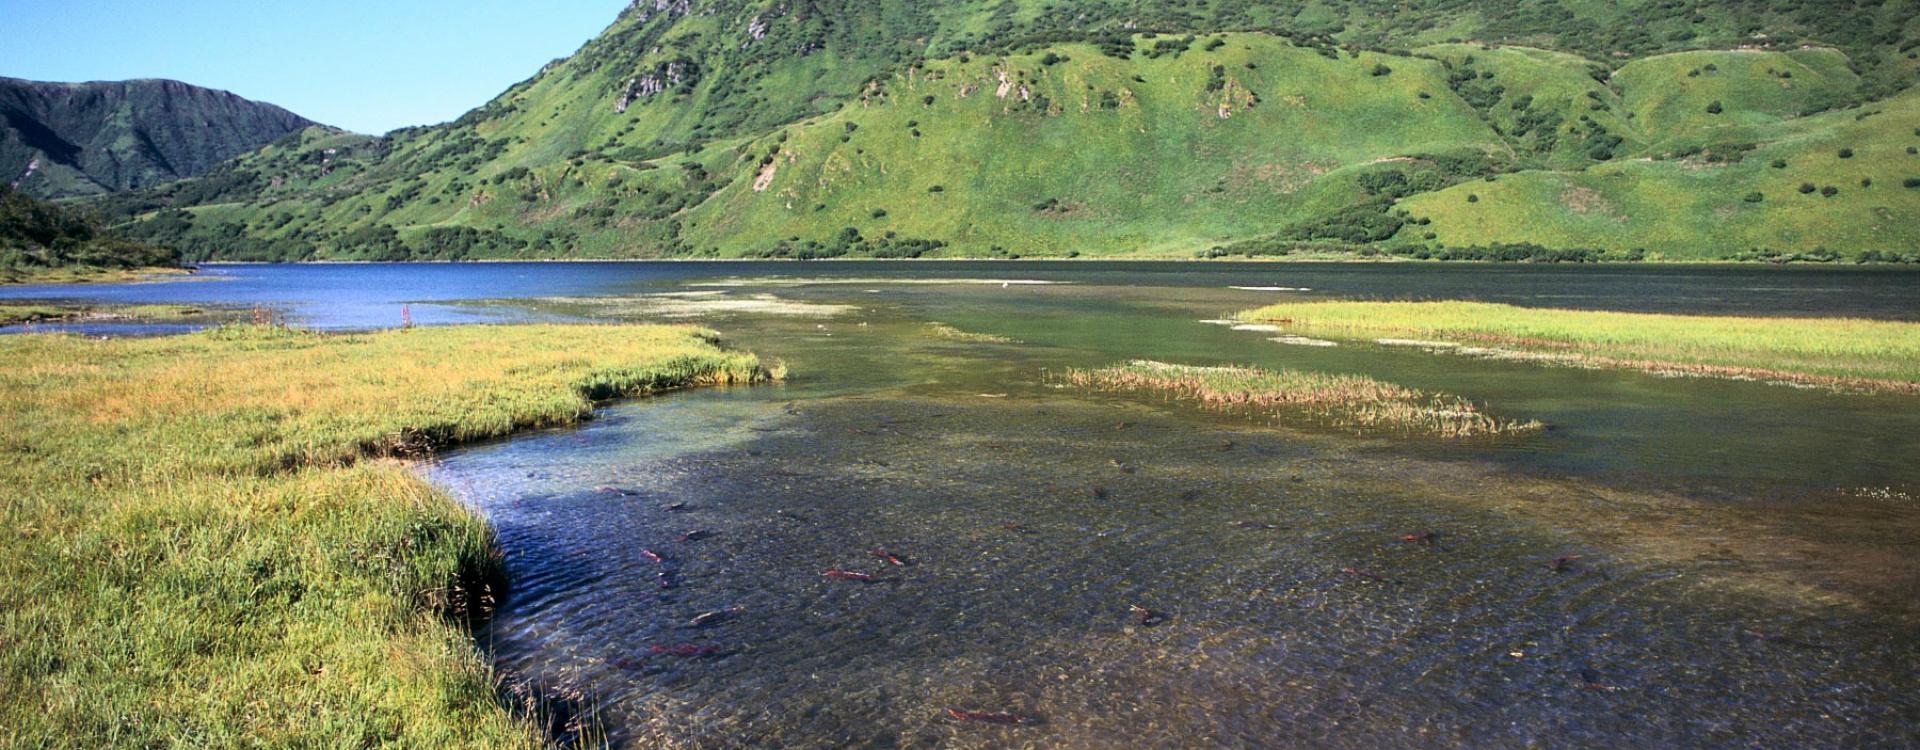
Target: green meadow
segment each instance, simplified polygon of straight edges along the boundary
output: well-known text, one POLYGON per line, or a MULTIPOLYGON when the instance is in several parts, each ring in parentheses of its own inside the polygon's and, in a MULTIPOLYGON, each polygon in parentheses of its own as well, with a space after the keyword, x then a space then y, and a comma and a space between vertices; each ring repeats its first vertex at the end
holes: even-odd
POLYGON ((1448 302, 1339 302, 1278 304, 1240 313, 1239 318, 1284 326, 1288 331, 1349 338, 1405 340, 1409 343, 1479 347, 1480 353, 1533 355, 1535 359, 1641 370, 1791 381, 1853 389, 1920 392, 1920 323, 1826 318, 1778 318, 1651 314, 1526 308, 1500 304, 1452 301, 1448 302))
POLYGON ((456 327, 333 336, 264 326, 236 326, 176 337, 104 341, 61 335, 0 336, 0 486, 0 578, 0 725, 7 747, 538 747, 544 742, 527 716, 512 715, 463 626, 500 593, 500 569, 485 524, 395 460, 421 456, 438 446, 581 420, 599 399, 709 383, 746 383, 779 375, 748 354, 723 350, 711 331, 665 326, 456 327))

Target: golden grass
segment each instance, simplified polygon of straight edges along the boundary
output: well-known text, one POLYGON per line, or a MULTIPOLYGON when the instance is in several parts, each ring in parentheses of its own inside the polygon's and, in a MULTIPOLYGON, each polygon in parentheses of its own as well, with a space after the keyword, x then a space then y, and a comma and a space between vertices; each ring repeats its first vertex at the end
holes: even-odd
POLYGON ((1204 367, 1139 360, 1123 365, 1093 370, 1069 369, 1064 379, 1069 384, 1094 390, 1158 394, 1171 398, 1194 401, 1211 408, 1259 414, 1281 422, 1300 421, 1350 428, 1367 432, 1389 432, 1453 438, 1526 433, 1544 428, 1540 422, 1502 419, 1485 414, 1467 400, 1451 395, 1426 392, 1362 376, 1239 367, 1204 367))
POLYGON ((160 267, 131 269, 110 269, 87 266, 65 266, 53 268, 32 267, 28 268, 9 267, 0 269, 0 285, 53 285, 107 283, 127 283, 153 280, 159 277, 175 277, 192 273, 189 269, 160 267))
POLYGON ((1477 346, 1466 353, 1614 368, 1708 376, 1782 381, 1868 391, 1920 392, 1920 323, 1832 318, 1777 318, 1677 315, 1524 308, 1499 304, 1451 301, 1447 302, 1329 302, 1274 305, 1240 313, 1240 319, 1277 324, 1293 331, 1354 338, 1411 338, 1477 346))
POLYGON ((1022 342, 1012 338, 993 334, 988 334, 965 331, 941 322, 934 322, 929 324, 929 329, 935 337, 950 340, 971 343, 984 343, 1017 344, 1022 342))
POLYGON ((721 350, 708 332, 682 326, 518 326, 431 328, 340 337, 251 326, 177 337, 106 341, 54 335, 0 336, 0 557, 0 746, 27 748, 176 747, 535 747, 542 741, 530 722, 505 711, 485 665, 456 619, 486 606, 498 571, 485 524, 388 456, 413 455, 432 446, 582 419, 597 399, 700 383, 740 383, 775 376, 751 355, 721 350))

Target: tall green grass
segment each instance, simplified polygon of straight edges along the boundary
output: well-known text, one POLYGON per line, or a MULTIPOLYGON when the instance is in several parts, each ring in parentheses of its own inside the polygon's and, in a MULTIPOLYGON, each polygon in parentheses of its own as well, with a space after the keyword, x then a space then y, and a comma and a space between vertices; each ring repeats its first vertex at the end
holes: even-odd
POLYGON ((1403 433, 1451 438, 1524 433, 1542 429, 1541 422, 1503 419, 1484 414, 1471 402, 1449 394, 1430 393, 1362 376, 1246 367, 1207 367, 1138 360, 1122 365, 1092 370, 1070 369, 1063 378, 1068 384, 1093 390, 1153 394, 1200 403, 1210 408, 1253 413, 1283 422, 1302 421, 1375 432, 1403 433))
POLYGON ((415 455, 436 445, 581 420, 596 399, 701 383, 744 383, 776 375, 750 355, 724 351, 709 332, 680 327, 527 326, 438 328, 343 336, 240 326, 180 337, 106 341, 51 335, 0 336, 0 587, 0 746, 26 748, 177 747, 535 747, 543 741, 528 720, 509 715, 482 660, 458 622, 498 595, 496 562, 485 524, 390 457, 415 455))
POLYGON ((1451 301, 1447 302, 1338 302, 1279 304, 1240 313, 1241 319, 1275 323, 1294 330, 1352 337, 1401 337, 1481 344, 1604 366, 1651 370, 1678 370, 1710 375, 1780 379, 1876 390, 1920 390, 1920 323, 1826 318, 1772 318, 1654 314, 1525 308, 1499 304, 1451 301))

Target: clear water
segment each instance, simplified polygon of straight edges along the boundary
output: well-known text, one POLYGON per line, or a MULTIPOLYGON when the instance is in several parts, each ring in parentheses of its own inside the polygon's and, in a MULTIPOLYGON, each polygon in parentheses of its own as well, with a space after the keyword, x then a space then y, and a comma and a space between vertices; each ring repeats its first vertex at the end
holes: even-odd
POLYGON ((778 386, 688 392, 610 406, 589 425, 457 450, 423 469, 492 520, 507 555, 514 588, 481 638, 506 676, 561 698, 622 747, 947 747, 1908 747, 1920 742, 1920 623, 1911 593, 1920 585, 1920 399, 1480 361, 1390 348, 1286 346, 1199 320, 1283 298, 1464 298, 1567 308, 1917 318, 1920 274, 1851 269, 954 263, 744 264, 740 263, 214 267, 207 280, 130 286, 0 290, 0 297, 55 294, 103 301, 275 306, 308 326, 354 328, 397 324, 402 303, 419 322, 657 318, 659 309, 610 301, 699 290, 860 308, 828 319, 739 313, 699 318, 738 345, 791 364, 793 380, 778 386), (1230 362, 1360 373, 1468 396, 1503 414, 1542 418, 1556 429, 1524 440, 1442 445, 1261 425, 1152 400, 1083 395, 1054 387, 1045 371, 1142 357, 1200 364, 1230 362), (1021 343, 966 343, 929 335, 933 320, 1021 343), (954 719, 947 709, 1020 716, 1016 725, 954 719), (899 283, 1030 278, 1059 284, 899 283), (871 583, 822 575, 828 569, 873 574, 871 583), (714 610, 732 613, 700 628, 689 621, 714 610))

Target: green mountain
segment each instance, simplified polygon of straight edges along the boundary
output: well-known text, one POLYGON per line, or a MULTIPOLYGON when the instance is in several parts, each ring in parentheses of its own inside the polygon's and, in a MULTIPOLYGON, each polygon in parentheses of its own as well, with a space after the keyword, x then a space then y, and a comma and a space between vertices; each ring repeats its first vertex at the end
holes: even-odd
POLYGON ((53 271, 72 273, 88 271, 179 266, 179 256, 176 251, 119 238, 93 218, 71 208, 36 199, 0 183, 0 281, 31 279, 53 271))
POLYGON ((226 93, 166 80, 78 83, 45 83, 0 77, 0 179, 21 190, 45 198, 92 195, 151 186, 204 173, 217 164, 315 124, 286 110, 226 93))
POLYGON ((1440 257, 1883 257, 1920 247, 1920 99, 1916 0, 946 0, 639 0, 585 47, 452 123, 373 138, 311 128, 187 181, 101 200, 136 236, 174 244, 196 259, 365 259, 510 257, 1165 256, 1355 252, 1440 257))

